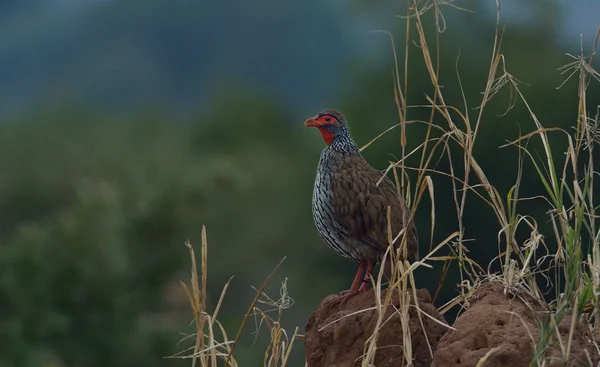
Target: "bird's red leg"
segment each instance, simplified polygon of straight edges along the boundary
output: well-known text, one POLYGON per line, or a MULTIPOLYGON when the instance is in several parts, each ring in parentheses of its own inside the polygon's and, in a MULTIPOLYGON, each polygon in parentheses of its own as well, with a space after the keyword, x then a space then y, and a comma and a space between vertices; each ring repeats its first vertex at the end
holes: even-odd
POLYGON ((365 269, 365 262, 361 262, 358 269, 357 273, 353 281, 350 289, 350 293, 353 294, 357 293, 362 282, 364 269, 365 269))
POLYGON ((367 290, 370 283, 370 276, 374 266, 373 263, 369 263, 366 270, 365 275, 362 281, 362 285, 360 286, 359 293, 367 290))
POLYGON ((358 293, 363 277, 363 273, 367 264, 364 261, 360 263, 359 267, 350 289, 348 290, 343 291, 339 293, 339 296, 341 300, 341 303, 344 303, 348 298, 357 293, 358 293))

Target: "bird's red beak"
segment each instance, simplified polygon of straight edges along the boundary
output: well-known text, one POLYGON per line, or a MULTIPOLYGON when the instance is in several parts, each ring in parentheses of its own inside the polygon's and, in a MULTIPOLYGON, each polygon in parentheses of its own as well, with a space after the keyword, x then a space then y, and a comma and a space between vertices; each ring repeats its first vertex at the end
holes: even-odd
POLYGON ((317 120, 317 116, 307 119, 304 123, 304 125, 307 127, 317 127, 321 125, 321 123, 317 120))

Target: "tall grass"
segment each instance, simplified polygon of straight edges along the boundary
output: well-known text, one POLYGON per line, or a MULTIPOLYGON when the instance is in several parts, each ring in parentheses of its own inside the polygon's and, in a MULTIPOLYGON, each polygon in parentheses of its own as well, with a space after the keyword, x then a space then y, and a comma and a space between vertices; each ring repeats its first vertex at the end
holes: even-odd
MULTIPOLYGON (((450 106, 445 102, 444 91, 439 84, 439 61, 433 57, 423 21, 424 12, 432 11, 435 21, 435 54, 439 56, 439 34, 445 25, 441 5, 451 5, 440 1, 409 1, 406 17, 406 46, 404 52, 404 68, 401 72, 396 57, 395 93, 403 155, 402 159, 389 165, 405 197, 413 198, 411 216, 427 191, 431 201, 431 239, 435 226, 435 208, 431 175, 444 175, 452 178, 454 199, 458 230, 434 248, 418 266, 424 265, 425 260, 440 260, 457 263, 461 275, 461 294, 442 311, 460 302, 467 304, 474 286, 490 278, 504 282, 507 292, 524 291, 546 305, 549 312, 539 322, 539 342, 535 347, 533 364, 541 366, 550 362, 547 353, 551 345, 558 346, 565 361, 569 360, 572 339, 576 326, 584 326, 590 339, 597 345, 599 308, 598 297, 600 291, 598 259, 600 232, 595 224, 598 217, 594 200, 594 147, 598 142, 599 106, 593 106, 594 116, 589 116, 587 89, 590 82, 600 80, 600 75, 592 66, 600 31, 593 44, 590 54, 569 55, 574 60, 558 70, 569 78, 578 78, 578 111, 573 111, 577 122, 572 132, 554 127, 546 127, 538 118, 521 92, 518 80, 507 70, 502 48, 502 35, 500 27, 500 5, 497 1, 497 22, 488 75, 476 114, 471 117, 463 89, 448 91, 463 95, 463 106, 450 106), (509 192, 502 194, 492 184, 473 153, 484 118, 484 112, 490 100, 507 87, 516 99, 511 104, 510 109, 517 103, 524 105, 530 117, 530 131, 501 148, 515 148, 520 152, 515 182, 509 192), (490 207, 499 224, 499 260, 502 265, 502 273, 481 275, 481 267, 470 260, 465 252, 463 219, 467 203, 467 192, 473 193, 490 207), (533 166, 545 190, 536 197, 551 207, 547 218, 536 218, 519 210, 522 168, 527 161, 533 166), (409 57, 419 57, 426 67, 433 91, 427 98, 429 106, 410 106, 407 101, 408 91, 409 57), (415 150, 406 153, 405 129, 410 123, 424 123, 428 127, 425 141, 415 150), (536 280, 535 274, 545 275, 558 274, 554 279, 555 296, 551 302, 546 302, 536 280), (565 344, 558 338, 558 323, 567 315, 573 315, 569 338, 565 344), (425 108, 431 111, 429 121, 409 121, 407 115, 408 108, 425 108), (442 172, 431 168, 431 163, 441 150, 449 161, 450 172, 442 172), (567 143, 567 151, 555 152, 549 134, 559 134, 567 143), (446 243, 451 244, 454 256, 443 258, 431 256, 446 243), (535 139, 542 145, 544 154, 538 159, 526 146, 535 139), (456 146, 462 158, 463 172, 455 171, 451 151, 456 153, 456 146), (520 244, 515 234, 523 225, 532 233, 530 238, 520 244), (409 168, 404 164, 410 154, 420 154, 420 166, 409 168), (553 233, 540 233, 537 222, 548 220, 552 223, 553 233), (417 178, 411 194, 406 172, 410 168, 417 171, 417 178), (420 54, 414 56, 410 54, 414 28, 420 54), (554 240, 554 252, 548 253, 545 241, 554 240), (551 260, 545 269, 537 259, 541 257, 551 260), (585 254, 583 243, 586 238, 589 250, 585 254), (444 123, 438 123, 440 116, 444 123)), ((391 281, 389 287, 405 292, 405 282, 391 281)), ((410 364, 410 347, 405 334, 406 364, 410 364)), ((401 296, 400 302, 406 310, 410 305, 401 296)), ((368 350, 377 349, 373 344, 368 350)), ((397 274, 403 278, 402 270, 397 274)))
MULTIPOLYGON (((390 244, 400 241, 399 251, 387 251, 384 261, 390 261, 392 276, 387 286, 388 291, 382 299, 383 274, 372 280, 375 304, 371 310, 377 314, 374 332, 365 344, 361 364, 365 366, 373 365, 377 354, 379 330, 386 325, 385 311, 390 307, 394 295, 399 296, 396 313, 401 319, 405 366, 412 365, 413 356, 409 323, 409 310, 415 306, 421 325, 425 316, 418 306, 416 290, 413 272, 418 267, 432 267, 435 262, 443 269, 440 285, 444 283, 446 270, 457 265, 460 273, 459 293, 455 299, 440 307, 442 314, 458 304, 468 308, 468 300, 482 282, 491 280, 503 283, 508 293, 526 292, 534 300, 545 305, 548 312, 537 320, 539 341, 534 347, 533 365, 542 366, 549 364, 549 347, 558 347, 564 360, 568 361, 575 329, 580 326, 596 347, 600 336, 600 230, 598 226, 597 204, 594 200, 594 148, 600 141, 600 106, 588 106, 588 83, 600 81, 600 74, 591 67, 600 34, 596 38, 589 54, 569 55, 573 60, 557 71, 565 75, 565 79, 578 78, 578 110, 572 112, 577 121, 572 132, 549 126, 540 121, 521 92, 519 82, 507 69, 502 47, 499 4, 488 72, 477 107, 468 105, 458 71, 459 90, 446 91, 439 84, 440 62, 434 55, 440 55, 439 35, 445 28, 442 5, 454 7, 451 3, 433 0, 409 0, 406 15, 406 35, 403 59, 399 58, 395 50, 394 92, 399 121, 363 147, 365 149, 383 135, 399 130, 402 158, 391 163, 385 173, 393 175, 399 191, 406 199, 407 221, 412 220, 418 207, 430 212, 430 250, 421 260, 411 264, 403 261, 406 241, 404 233, 389 239, 390 244), (529 126, 519 139, 508 143, 498 149, 516 149, 519 153, 514 183, 508 192, 499 192, 483 170, 474 153, 489 102, 502 90, 507 88, 515 98, 510 107, 522 103, 529 115, 529 126), (487 204, 498 223, 499 273, 492 274, 489 266, 476 263, 467 256, 464 219, 468 192, 487 204), (457 230, 438 243, 433 242, 436 220, 435 193, 435 177, 440 175, 452 178, 454 208, 458 225, 457 230), (520 192, 524 167, 532 167, 544 188, 535 198, 551 208, 546 217, 537 217, 522 211, 520 192), (416 106, 409 103, 409 60, 416 57, 426 66, 432 92, 426 97, 429 104, 416 106), (412 123, 427 125, 426 138, 415 149, 408 150, 406 132, 412 123), (553 282, 556 293, 551 301, 546 301, 536 279, 541 274, 553 282), (558 337, 558 324, 568 315, 573 316, 568 340, 564 342, 558 337), (409 120, 408 113, 412 107, 429 110, 429 121, 409 120), (455 107, 446 103, 445 93, 463 95, 463 104, 455 107), (567 150, 559 153, 551 142, 550 134, 566 141, 567 150), (449 171, 444 172, 432 167, 440 155, 449 161, 449 171), (426 12, 432 12, 435 28, 428 33, 423 19, 426 12), (528 240, 519 241, 515 233, 524 227, 532 234, 528 240), (551 221, 553 233, 541 233, 538 222, 551 221), (528 147, 533 141, 541 145, 544 154, 537 156, 528 147), (411 155, 418 157, 419 165, 411 168, 406 162, 411 155), (440 249, 450 249, 450 255, 440 255, 440 249), (416 178, 411 183, 409 171, 416 172, 416 178), (430 204, 425 208, 421 203, 425 198, 430 204), (458 164, 452 160, 458 156, 463 160, 458 164), (417 53, 410 45, 418 43, 417 53)), ((257 293, 235 338, 231 339, 216 318, 227 289, 227 283, 213 312, 209 314, 206 308, 207 240, 203 231, 201 273, 198 277, 193 249, 189 245, 192 262, 191 286, 185 286, 194 316, 196 329, 194 346, 187 350, 189 354, 173 356, 192 359, 192 365, 217 366, 218 359, 228 366, 239 366, 233 355, 240 334, 251 314, 259 318, 259 324, 269 328, 271 340, 265 353, 264 366, 286 366, 299 335, 296 330, 290 338, 281 325, 281 314, 291 304, 284 282, 279 300, 264 297, 263 290, 272 273, 257 293), (266 305, 277 311, 277 316, 272 318, 256 304, 266 305)), ((496 351, 491 349, 482 362, 496 351)))

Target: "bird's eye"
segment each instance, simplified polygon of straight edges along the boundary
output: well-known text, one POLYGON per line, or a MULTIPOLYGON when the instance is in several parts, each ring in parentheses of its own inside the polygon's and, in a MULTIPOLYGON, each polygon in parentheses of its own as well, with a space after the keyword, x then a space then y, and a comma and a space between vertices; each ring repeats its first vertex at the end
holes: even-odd
POLYGON ((326 117, 325 120, 326 122, 330 122, 331 120, 331 118, 330 117, 326 117))

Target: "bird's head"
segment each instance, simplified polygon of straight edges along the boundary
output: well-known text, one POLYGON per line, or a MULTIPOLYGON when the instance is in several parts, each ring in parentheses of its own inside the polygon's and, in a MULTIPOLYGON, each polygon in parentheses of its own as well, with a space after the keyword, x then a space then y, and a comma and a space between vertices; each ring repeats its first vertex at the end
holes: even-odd
POLYGON ((336 137, 341 135, 344 137, 348 137, 348 130, 346 122, 343 115, 338 110, 325 110, 317 115, 308 119, 303 124, 308 127, 312 126, 317 128, 321 134, 325 142, 329 145, 331 145, 336 137))

